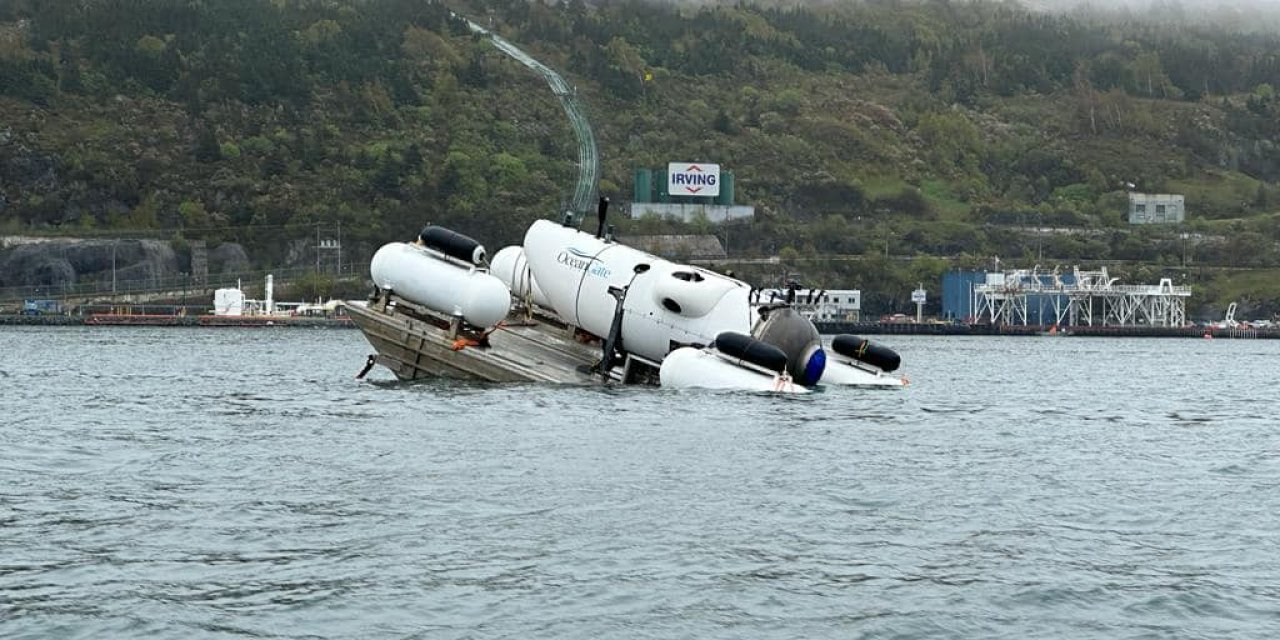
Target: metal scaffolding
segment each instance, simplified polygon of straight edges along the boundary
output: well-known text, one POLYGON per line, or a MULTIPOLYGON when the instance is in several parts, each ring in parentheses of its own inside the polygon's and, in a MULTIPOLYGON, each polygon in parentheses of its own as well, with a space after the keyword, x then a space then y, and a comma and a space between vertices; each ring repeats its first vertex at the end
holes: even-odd
POLYGON ((1043 272, 1037 269, 987 273, 986 282, 973 286, 973 308, 976 319, 995 325, 1028 325, 1033 302, 1040 307, 1039 324, 1062 326, 1127 326, 1182 327, 1186 324, 1185 303, 1191 292, 1190 287, 1173 285, 1171 279, 1163 277, 1157 285, 1118 285, 1118 278, 1110 278, 1105 267, 1097 271, 1083 271, 1074 266, 1071 278, 1064 278, 1056 267, 1052 272, 1043 272), (1053 322, 1044 322, 1047 311, 1053 322))

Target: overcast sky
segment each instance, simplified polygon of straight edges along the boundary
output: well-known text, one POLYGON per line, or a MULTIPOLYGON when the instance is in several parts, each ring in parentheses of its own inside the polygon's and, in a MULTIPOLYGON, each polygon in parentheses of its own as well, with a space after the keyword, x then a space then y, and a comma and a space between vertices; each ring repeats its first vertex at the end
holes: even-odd
POLYGON ((1242 11, 1258 11, 1273 12, 1280 8, 1280 0, 1083 0, 1021 0, 1024 4, 1040 8, 1051 8, 1055 9, 1072 8, 1084 5, 1101 9, 1113 8, 1124 6, 1135 8, 1168 7, 1181 7, 1185 9, 1202 8, 1232 9, 1242 11))
POLYGON ((1042 10, 1074 10, 1085 7, 1102 14, 1125 13, 1143 18, 1217 25, 1247 32, 1280 32, 1280 0, 1018 0, 1027 6, 1042 10))

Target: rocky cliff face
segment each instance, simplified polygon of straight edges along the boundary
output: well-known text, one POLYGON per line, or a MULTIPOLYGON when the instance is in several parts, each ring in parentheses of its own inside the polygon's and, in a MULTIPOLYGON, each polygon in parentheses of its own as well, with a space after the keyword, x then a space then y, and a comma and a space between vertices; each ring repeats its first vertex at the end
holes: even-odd
POLYGON ((210 274, 227 274, 243 272, 251 269, 251 265, 245 249, 241 245, 233 243, 222 243, 208 252, 208 268, 210 274))
POLYGON ((117 282, 154 282, 179 273, 177 256, 168 242, 156 240, 142 240, 58 239, 21 244, 0 253, 0 286, 38 286, 55 287, 68 286, 87 281, 110 282, 113 276, 117 282))
MULTIPOLYGON (((0 239, 0 287, 63 287, 90 282, 109 285, 113 277, 120 286, 148 285, 189 272, 189 257, 177 255, 167 241, 143 239, 112 240, 108 239, 78 239, 12 238, 0 239)), ((239 273, 250 269, 250 261, 243 247, 233 243, 224 243, 210 250, 208 260, 210 274, 239 273)))

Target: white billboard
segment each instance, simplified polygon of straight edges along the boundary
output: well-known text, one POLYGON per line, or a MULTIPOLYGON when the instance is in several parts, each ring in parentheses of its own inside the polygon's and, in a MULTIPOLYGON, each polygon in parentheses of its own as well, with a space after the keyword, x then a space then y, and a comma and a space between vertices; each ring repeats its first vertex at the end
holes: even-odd
POLYGON ((714 197, 720 194, 720 166, 716 164, 674 162, 668 164, 668 194, 674 196, 691 196, 714 197))

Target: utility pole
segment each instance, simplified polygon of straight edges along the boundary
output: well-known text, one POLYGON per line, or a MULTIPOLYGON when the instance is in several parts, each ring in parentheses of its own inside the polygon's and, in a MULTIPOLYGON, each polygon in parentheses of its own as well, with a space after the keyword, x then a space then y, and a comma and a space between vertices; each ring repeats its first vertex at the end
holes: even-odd
POLYGON ((336 240, 333 236, 325 238, 320 235, 320 229, 317 225, 316 255, 316 273, 321 272, 323 267, 323 252, 328 251, 335 252, 337 256, 336 264, 338 275, 341 275, 341 239, 340 241, 341 228, 339 224, 337 231, 338 235, 336 240))
POLYGON ((1182 266, 1184 270, 1184 274, 1187 266, 1187 243, 1188 235, 1185 227, 1180 228, 1180 236, 1182 248, 1182 266))
POLYGON ((1037 210, 1037 233, 1038 256, 1037 263, 1043 263, 1043 235, 1044 231, 1042 221, 1042 213, 1037 210))

